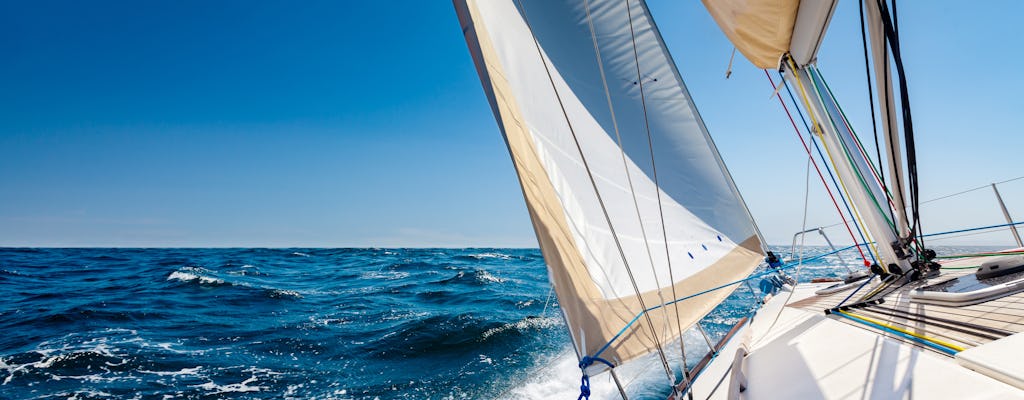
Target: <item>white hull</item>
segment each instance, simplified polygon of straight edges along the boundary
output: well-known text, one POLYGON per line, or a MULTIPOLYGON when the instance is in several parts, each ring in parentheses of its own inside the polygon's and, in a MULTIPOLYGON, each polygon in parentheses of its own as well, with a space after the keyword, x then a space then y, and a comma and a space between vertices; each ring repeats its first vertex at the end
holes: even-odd
MULTIPOLYGON (((886 306, 908 311, 902 318, 873 313, 872 307, 851 309, 852 313, 965 348, 952 356, 892 333, 834 314, 826 315, 823 309, 833 307, 849 295, 853 290, 822 296, 814 294, 830 283, 800 284, 793 288, 787 287, 768 301, 749 322, 739 329, 694 381, 693 399, 911 399, 1024 399, 1024 332, 1024 293, 1011 294, 989 304, 960 307, 927 305, 909 302, 910 289, 972 273, 970 269, 946 271, 934 278, 909 284, 884 296, 886 306), (907 318, 939 318, 998 329, 1011 334, 990 340, 937 327, 933 324, 913 322, 907 318)), ((945 264, 949 266, 977 264, 978 259, 965 259, 945 264)), ((865 293, 879 284, 877 279, 857 294, 865 293)))

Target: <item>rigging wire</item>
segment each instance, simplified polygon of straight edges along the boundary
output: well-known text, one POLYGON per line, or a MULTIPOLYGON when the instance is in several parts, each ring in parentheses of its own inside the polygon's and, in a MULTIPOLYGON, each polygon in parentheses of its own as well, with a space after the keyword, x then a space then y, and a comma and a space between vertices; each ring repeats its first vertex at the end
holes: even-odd
MULTIPOLYGON (((901 114, 903 125, 904 141, 906 146, 908 182, 911 205, 912 218, 911 227, 911 236, 916 236, 919 248, 924 249, 925 245, 922 234, 923 230, 921 224, 919 209, 919 185, 915 144, 908 86, 901 53, 898 31, 895 21, 895 1, 893 1, 893 17, 890 17, 889 9, 883 0, 877 0, 882 24, 894 62, 899 80, 901 114)), ((918 257, 924 257, 919 252, 918 257)))
MULTIPOLYGON (((633 53, 640 93, 640 97, 644 119, 644 126, 647 138, 652 170, 652 177, 655 187, 659 218, 664 244, 665 253, 671 288, 673 298, 678 298, 672 265, 671 253, 668 242, 667 231, 664 215, 661 192, 659 183, 652 134, 647 109, 645 89, 642 77, 630 2, 626 0, 626 4, 630 30, 633 53)), ((680 350, 683 363, 681 369, 684 380, 689 386, 689 374, 686 364, 685 348, 683 336, 681 319, 679 313, 679 307, 678 303, 673 306, 676 317, 676 323, 680 344, 680 350)), ((644 241, 648 251, 648 256, 652 257, 645 230, 644 232, 644 241)), ((654 267, 653 257, 651 258, 651 267, 655 277, 658 277, 654 267)), ((661 286, 659 283, 659 297, 662 304, 666 304, 661 294, 661 286)), ((675 394, 677 390, 674 378, 672 378, 672 389, 675 394)), ((625 153, 620 141, 624 164, 625 162, 625 153)), ((638 219, 642 221, 638 208, 638 219)), ((667 321, 667 313, 663 313, 667 321)), ((692 399, 692 392, 689 397, 692 399)), ((629 172, 627 168, 627 176, 629 172)))
MULTIPOLYGON (((1024 176, 1021 176, 1009 179, 984 185, 954 193, 945 195, 920 202, 920 204, 925 204, 952 197, 983 189, 990 188, 992 184, 997 185, 1014 181, 1024 179, 1024 176)), ((820 227, 826 229, 846 224, 852 221, 843 219, 843 221, 820 227)))
MULTIPOLYGON (((629 0, 625 2, 631 37, 632 46, 637 76, 637 82, 639 86, 641 103, 644 119, 644 126, 648 141, 650 151, 653 180, 655 185, 659 216, 663 235, 671 286, 674 298, 676 297, 675 280, 672 274, 671 261, 667 235, 661 199, 661 195, 653 149, 653 142, 651 134, 647 108, 643 77, 640 67, 638 51, 636 41, 636 35, 632 15, 632 6, 629 0)), ((637 216, 640 221, 644 241, 651 264, 652 273, 659 288, 658 292, 661 305, 666 304, 662 293, 661 284, 657 282, 657 274, 645 229, 643 229, 639 206, 635 204, 637 208, 637 216)), ((674 374, 671 370, 657 334, 652 332, 655 336, 655 340, 667 372, 669 373, 669 381, 674 394, 678 394, 674 374)), ((624 166, 626 166, 625 151, 620 140, 620 149, 622 153, 624 166)), ((682 344, 682 337, 681 326, 676 325, 679 330, 680 342, 682 344)), ((662 312, 667 324, 668 313, 662 312)), ((678 305, 675 305, 676 314, 678 323, 678 305)), ((635 190, 631 187, 634 198, 636 204, 635 190)), ((685 355, 685 349, 681 349, 681 353, 685 355)), ((627 178, 630 173, 626 167, 627 178)), ((681 369, 685 370, 685 363, 681 369)))
MULTIPOLYGON (((806 224, 809 206, 810 176, 810 169, 814 160, 812 154, 808 151, 808 156, 805 177, 805 196, 803 218, 802 227, 801 231, 806 230, 806 224)), ((802 235, 801 240, 799 256, 794 274, 793 283, 798 282, 801 271, 803 266, 804 258, 805 239, 806 235, 802 235)), ((774 327, 778 321, 785 307, 781 307, 775 315, 771 323, 764 332, 770 332, 774 327)), ((795 287, 790 289, 786 299, 782 304, 787 304, 791 301, 792 297, 795 292, 795 287)), ((759 344, 767 335, 760 337, 754 345, 759 344)))
POLYGON ((921 204, 924 204, 947 198, 952 197, 963 194, 982 189, 989 188, 993 185, 997 185, 1017 180, 1024 179, 1024 176, 1020 176, 1018 177, 1002 181, 984 185, 970 189, 947 195, 921 202, 921 204))
MULTIPOLYGON (((867 84, 867 91, 869 99, 869 109, 871 114, 873 135, 876 153, 877 167, 881 181, 882 186, 884 190, 889 191, 885 179, 882 164, 881 148, 879 142, 879 138, 876 119, 871 76, 867 39, 866 34, 864 10, 864 0, 860 0, 860 4, 859 8, 860 14, 860 21, 862 44, 865 63, 865 69, 867 84)), ((891 217, 895 220, 895 216, 891 217)))
MULTIPOLYGON (((860 154, 866 162, 876 182, 880 184, 889 207, 884 210, 888 212, 888 218, 891 224, 895 227, 896 223, 891 221, 896 221, 893 211, 896 207, 893 196, 884 183, 883 172, 880 168, 876 170, 875 167, 867 153, 863 144, 850 123, 844 111, 832 92, 827 82, 824 77, 818 69, 814 68, 814 72, 820 80, 832 101, 832 103, 838 111, 846 128, 849 132, 860 154)), ((898 235, 898 231, 894 227, 894 232, 898 235)))
MULTIPOLYGON (((807 90, 803 84, 802 79, 795 74, 798 70, 792 60, 787 58, 791 68, 790 71, 794 76, 805 106, 808 110, 808 112, 816 129, 820 134, 822 127, 817 121, 813 112, 810 101, 808 97, 807 90)), ((863 227, 859 226, 863 221, 855 207, 852 208, 854 221, 862 231, 868 235, 865 236, 870 236, 870 231, 863 227)), ((825 148, 825 153, 834 166, 838 165, 836 161, 832 156, 826 141, 822 140, 822 144, 825 148)), ((847 189, 841 178, 838 181, 842 190, 839 195, 850 197, 847 189)), ((868 248, 874 250, 874 260, 881 260, 880 254, 875 244, 871 244, 868 248)), ((853 173, 858 174, 855 167, 853 173)))
MULTIPOLYGON (((780 95, 776 90, 775 95, 782 106, 804 148, 810 159, 811 152, 797 126, 788 108, 780 95)), ((811 162, 817 172, 831 199, 841 217, 842 217, 842 212, 839 208, 834 196, 824 179, 824 177, 816 163, 811 162)), ((857 242, 857 238, 855 237, 851 228, 846 223, 846 228, 854 242, 857 242)), ((772 87, 776 87, 774 82, 767 70, 764 70, 767 78, 772 87)), ((860 247, 856 247, 862 258, 867 263, 867 259, 860 247)), ((784 77, 782 80, 782 85, 786 85, 784 77)), ((861 242, 866 241, 862 234, 861 242)), ((809 136, 813 136, 808 129, 809 136)), ((786 86, 787 90, 788 92, 788 86, 786 86)), ((803 118, 802 113, 801 114, 801 118, 803 118)), ((805 126, 806 128, 806 122, 804 122, 805 126)), ((831 171, 829 171, 830 175, 831 177, 831 171)), ((847 209, 849 210, 848 204, 847 209)), ((844 204, 846 204, 844 199, 844 204)))
MULTIPOLYGON (((810 87, 822 102, 823 111, 837 132, 838 149, 834 150, 838 153, 835 159, 827 141, 822 137, 821 141, 832 164, 838 170, 838 166, 842 159, 849 163, 851 172, 856 180, 850 184, 858 185, 865 191, 864 195, 870 199, 872 204, 877 208, 890 227, 894 229, 892 222, 888 219, 873 192, 868 186, 846 143, 838 133, 838 125, 828 111, 828 105, 824 103, 825 97, 817 82, 821 77, 816 75, 814 69, 810 67, 804 70, 804 76, 808 81, 810 87), (838 158, 841 154, 842 158, 838 158)), ((854 221, 869 237, 872 233, 866 226, 866 221, 860 216, 860 211, 856 206, 852 208, 854 221)), ((796 77, 800 92, 805 103, 810 107, 810 101, 807 93, 808 89, 804 87, 801 77, 796 77)), ((852 198, 850 190, 842 179, 838 179, 843 195, 852 198)), ((883 260, 876 244, 872 243, 870 247, 874 253, 875 260, 883 260)), ((836 107, 835 98, 829 97, 834 108, 836 107)), ((790 59, 790 64, 797 69, 790 59)))
MULTIPOLYGON (((523 4, 521 0, 516 0, 524 22, 533 40, 539 57, 550 83, 579 155, 583 167, 587 175, 608 227, 628 277, 635 293, 636 298, 641 308, 647 310, 646 306, 629 264, 620 240, 612 222, 605 203, 598 188, 597 183, 575 131, 553 77, 538 40, 532 29, 523 4)), ((642 312, 652 335, 655 335, 655 344, 669 380, 674 382, 674 378, 663 349, 657 337, 657 331, 648 313, 642 312)), ((585 362, 593 363, 597 361, 612 365, 604 360, 593 358, 595 357, 585 356, 581 362, 581 370, 586 368, 585 362)))
MULTIPOLYGON (((818 154, 820 160, 828 173, 837 193, 840 193, 840 186, 835 176, 830 168, 821 148, 811 133, 811 130, 784 76, 780 71, 779 75, 781 82, 781 86, 785 88, 789 98, 811 140, 811 142, 818 154)), ((853 240, 856 244, 857 240, 853 235, 849 227, 849 222, 855 222, 854 214, 848 202, 845 197, 839 196, 850 218, 848 221, 840 209, 836 206, 841 222, 832 226, 845 225, 853 240)), ((868 243, 859 225, 855 223, 854 225, 860 238, 860 243, 868 243)), ((830 187, 823 181, 823 185, 828 192, 834 203, 836 203, 830 187)), ((791 120, 792 119, 784 102, 779 99, 791 120)), ((874 254, 869 251, 869 254, 874 262, 878 263, 874 258, 874 254)), ((866 261, 863 255, 858 246, 863 261, 866 261)), ((772 82, 770 76, 768 81, 772 82)))
MULTIPOLYGON (((827 92, 831 106, 841 114, 835 118, 841 117, 845 128, 853 140, 852 144, 846 142, 841 134, 837 136, 842 154, 849 163, 854 174, 857 179, 853 184, 859 183, 867 196, 878 210, 882 217, 888 224, 894 235, 898 237, 898 231, 894 222, 890 220, 875 194, 874 190, 869 186, 867 180, 855 160, 850 147, 855 146, 866 160, 868 158, 859 143, 854 132, 849 125, 831 92, 827 92)), ((808 66, 806 71, 811 87, 821 100, 826 99, 826 93, 823 89, 827 90, 827 86, 820 74, 815 68, 808 66)), ((838 132, 840 126, 828 109, 829 104, 823 104, 829 121, 838 132)), ((877 180, 876 172, 871 170, 873 177, 877 180)), ((823 141, 827 150, 827 143, 823 141)))
MULTIPOLYGON (((637 198, 636 190, 632 180, 614 107, 608 84, 600 49, 593 23, 589 1, 585 1, 584 4, 595 55, 616 137, 620 150, 624 173, 629 187, 649 262, 652 269, 652 274, 658 287, 658 294, 661 304, 665 304, 661 283, 659 282, 652 253, 637 198)), ((635 36, 633 36, 634 59, 636 64, 637 78, 641 94, 641 101, 644 112, 645 126, 648 132, 648 139, 650 140, 649 126, 647 122, 647 116, 642 75, 640 69, 638 57, 636 51, 635 36)), ((673 298, 677 297, 674 285, 674 278, 671 274, 671 260, 669 259, 670 280, 672 284, 673 298)), ((679 336, 682 337, 681 326, 679 319, 678 307, 675 307, 679 336)), ((660 192, 659 194, 658 204, 661 217, 663 233, 664 231, 664 219, 661 211, 660 192)), ((632 34, 632 17, 627 0, 626 6, 632 34)), ((663 313, 666 328, 670 327, 667 313, 663 313)), ((658 185, 656 170, 653 178, 656 187, 658 185)), ((685 360, 685 348, 681 347, 682 358, 685 360)), ((655 341, 661 343, 656 332, 652 332, 655 336, 655 341)), ((665 242, 666 256, 668 256, 667 236, 665 242)), ((654 165, 653 150, 652 151, 652 166, 654 165)), ((671 385, 675 387, 674 378, 671 385)), ((685 375, 685 362, 684 360, 684 377, 685 375)))
MULTIPOLYGON (((879 141, 878 124, 876 118, 869 57, 868 45, 866 32, 865 8, 864 0, 860 0, 859 8, 862 45, 865 64, 865 70, 867 85, 867 91, 869 99, 869 108, 872 120, 872 127, 874 143, 876 152, 877 168, 879 181, 884 191, 889 197, 891 205, 888 211, 892 221, 896 222, 895 209, 899 208, 896 201, 897 197, 893 195, 886 181, 881 152, 881 147, 879 141)), ((898 193, 900 201, 901 207, 903 194, 901 186, 897 183, 900 192, 898 193)), ((897 181, 899 180, 899 176, 893 171, 897 181)), ((888 97, 886 91, 886 100, 888 97)), ((898 231, 896 236, 899 237, 898 231)))

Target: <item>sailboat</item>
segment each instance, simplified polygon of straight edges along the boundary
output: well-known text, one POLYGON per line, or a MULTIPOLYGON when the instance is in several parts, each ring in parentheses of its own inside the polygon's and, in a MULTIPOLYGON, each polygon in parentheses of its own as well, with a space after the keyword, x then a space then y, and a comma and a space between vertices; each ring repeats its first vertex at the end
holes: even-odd
POLYGON ((866 266, 837 283, 799 283, 787 272, 805 260, 786 261, 770 251, 694 103, 644 0, 453 0, 465 38, 512 160, 579 365, 581 399, 591 396, 590 377, 609 373, 623 399, 629 396, 617 371, 632 361, 653 355, 660 363, 673 398, 1024 398, 1024 359, 1013 354, 1024 354, 1024 260, 1021 249, 943 259, 927 247, 921 230, 912 116, 894 15, 884 1, 863 1, 874 71, 880 123, 887 153, 870 158, 816 66, 817 53, 835 8, 835 0, 789 0, 703 1, 706 8, 739 52, 758 67, 777 72, 774 97, 786 96, 811 135, 805 147, 826 186, 831 186, 837 209, 864 240, 855 246, 866 266), (764 293, 756 313, 739 321, 723 338, 713 343, 698 322, 740 286, 754 281, 764 293), (693 328, 708 340, 710 351, 698 360, 686 360, 684 334, 693 328), (681 354, 683 367, 671 365, 672 354, 681 354))

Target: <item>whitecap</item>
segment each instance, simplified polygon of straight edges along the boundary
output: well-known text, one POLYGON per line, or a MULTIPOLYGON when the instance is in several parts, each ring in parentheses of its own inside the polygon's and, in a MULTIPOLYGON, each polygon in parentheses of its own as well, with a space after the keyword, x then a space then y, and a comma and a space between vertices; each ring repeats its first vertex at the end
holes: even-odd
POLYGON ((406 278, 410 276, 410 273, 406 272, 398 271, 375 271, 371 272, 367 272, 360 275, 360 279, 374 279, 393 280, 397 280, 406 278))
POLYGON ((504 254, 491 252, 486 252, 488 253, 472 254, 468 255, 468 257, 479 259, 486 259, 490 258, 495 259, 501 259, 508 260, 513 258, 508 255, 504 254))
POLYGON ((541 329, 548 328, 562 324, 562 320, 554 317, 531 317, 515 322, 506 324, 499 327, 489 329, 483 333, 480 340, 484 340, 496 334, 513 329, 523 331, 530 329, 541 329))
POLYGON ((507 280, 495 276, 486 271, 481 270, 476 272, 476 278, 480 281, 484 283, 503 283, 507 280))
POLYGON ((268 389, 267 387, 259 386, 249 386, 249 384, 257 381, 258 380, 256 376, 251 376, 251 377, 239 383, 219 385, 212 381, 203 384, 190 386, 210 391, 206 394, 212 395, 235 392, 257 392, 268 389))
POLYGON ((304 298, 299 292, 293 290, 273 289, 269 289, 269 296, 273 298, 291 297, 292 298, 304 298))
POLYGON ((221 279, 195 274, 190 272, 174 271, 167 278, 168 281, 178 280, 184 282, 193 282, 197 281, 201 284, 218 285, 226 283, 221 279))
POLYGON ((179 376, 192 376, 199 375, 199 371, 203 368, 199 366, 192 368, 183 368, 178 371, 152 371, 139 369, 138 372, 143 373, 156 375, 161 376, 170 376, 174 377, 179 376))

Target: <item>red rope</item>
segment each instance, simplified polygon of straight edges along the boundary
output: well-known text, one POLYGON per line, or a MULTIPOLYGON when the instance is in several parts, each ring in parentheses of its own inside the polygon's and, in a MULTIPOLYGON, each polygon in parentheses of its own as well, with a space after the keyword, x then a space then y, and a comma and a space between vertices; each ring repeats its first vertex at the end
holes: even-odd
MULTIPOLYGON (((852 239, 853 243, 858 243, 857 239, 845 218, 821 171, 814 160, 810 149, 800 132, 788 108, 778 92, 775 94, 783 108, 793 127, 800 141, 808 155, 811 163, 815 169, 838 213, 852 239)), ((871 265, 859 246, 856 247, 866 267, 871 265)), ((776 86, 769 72, 765 69, 764 72, 774 90, 776 86)))
MULTIPOLYGON (((885 185, 883 185, 880 175, 881 171, 881 161, 879 161, 877 171, 873 168, 871 168, 872 175, 879 186, 883 188, 883 192, 890 207, 896 209, 893 197, 889 193, 885 185)), ((866 152, 859 140, 854 139, 854 144, 863 158, 867 161, 869 165, 872 165, 871 159, 866 152)), ((840 109, 840 116, 845 127, 850 132, 851 137, 855 134, 849 122, 840 109)), ((826 88, 831 98, 831 91, 826 86, 826 88)), ((820 76, 820 71, 819 76, 823 82, 824 78, 820 76)), ((895 225, 897 221, 893 221, 893 225, 895 225)), ((838 104, 835 105, 838 109, 838 104)), ((834 98, 833 99, 833 103, 835 103, 834 98)))

